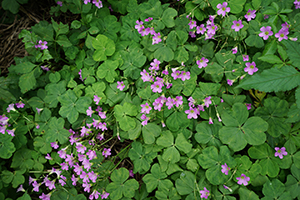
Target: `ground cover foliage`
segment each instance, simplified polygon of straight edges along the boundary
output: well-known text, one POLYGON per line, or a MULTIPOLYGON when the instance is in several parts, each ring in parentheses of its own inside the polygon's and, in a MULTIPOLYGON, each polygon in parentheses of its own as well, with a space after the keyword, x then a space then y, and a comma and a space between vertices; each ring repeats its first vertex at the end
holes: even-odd
MULTIPOLYGON (((23 58, 15 58, 16 65, 10 65, 8 75, 0 77, 1 110, 0 123, 0 199, 77 199, 188 199, 300 199, 300 139, 299 135, 300 121, 300 75, 299 70, 300 2, 296 0, 279 1, 243 0, 146 1, 128 0, 116 1, 63 0, 57 2, 57 6, 50 8, 54 17, 70 12, 79 15, 78 19, 66 24, 53 20, 40 22, 19 34, 29 55, 23 58)), ((6 0, 5 9, 13 9, 6 0)), ((21 4, 27 1, 12 1, 21 4)))

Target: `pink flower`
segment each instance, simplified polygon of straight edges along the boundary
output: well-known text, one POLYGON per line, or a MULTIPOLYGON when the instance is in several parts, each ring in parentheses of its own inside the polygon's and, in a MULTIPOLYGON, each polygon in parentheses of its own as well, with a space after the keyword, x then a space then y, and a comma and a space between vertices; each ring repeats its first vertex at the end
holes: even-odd
POLYGON ((243 16, 248 20, 246 21, 251 21, 252 18, 253 20, 256 16, 255 12, 257 11, 255 10, 250 11, 252 10, 250 9, 249 9, 246 14, 246 15, 243 16))
POLYGON ((269 36, 273 35, 273 32, 271 30, 271 26, 268 26, 260 28, 260 32, 261 30, 262 32, 258 34, 260 35, 258 36, 263 37, 264 40, 267 40, 269 36))
POLYGON ((50 195, 50 193, 46 195, 47 194, 42 193, 42 195, 38 197, 42 200, 50 200, 51 193, 50 195))
POLYGON ((201 25, 196 27, 196 33, 198 34, 202 33, 200 34, 204 34, 206 30, 205 26, 203 25, 205 24, 201 24, 201 25))
POLYGON ((176 96, 176 98, 174 98, 174 103, 176 107, 178 107, 183 104, 183 100, 182 102, 183 97, 181 96, 176 96))
POLYGON ((252 63, 248 62, 244 65, 246 65, 246 69, 245 67, 244 70, 246 73, 247 71, 249 75, 253 75, 253 73, 258 71, 258 68, 256 68, 256 65, 254 61, 252 63))
POLYGON ((94 198, 97 199, 99 198, 100 193, 96 190, 95 189, 89 197, 90 200, 93 200, 94 198))
POLYGON ((171 75, 174 79, 175 81, 177 78, 181 78, 181 72, 177 70, 173 69, 171 70, 173 71, 171 75))
POLYGON ((99 97, 96 95, 94 95, 94 101, 96 104, 97 105, 98 105, 100 100, 101 100, 101 97, 99 97))
POLYGON ((99 0, 93 0, 93 2, 92 2, 95 6, 99 8, 103 7, 102 2, 99 0))
POLYGON ((210 96, 208 97, 207 97, 203 100, 206 107, 208 108, 211 103, 212 103, 211 100, 211 96, 210 96))
POLYGON ((42 107, 42 109, 36 108, 36 109, 38 113, 39 115, 40 113, 43 109, 42 107))
POLYGON ((275 153, 275 157, 280 157, 278 158, 283 159, 283 156, 288 154, 286 151, 285 147, 279 148, 280 147, 275 147, 276 152, 275 153))
POLYGON ((248 103, 244 104, 247 106, 247 110, 250 110, 251 108, 251 104, 246 104, 248 103))
POLYGON ((143 21, 141 21, 137 20, 136 23, 138 25, 135 25, 135 30, 136 28, 139 33, 144 27, 143 24, 143 21))
POLYGON ((104 148, 103 153, 102 151, 102 155, 106 157, 110 155, 111 155, 111 149, 104 148))
POLYGON ((196 63, 200 69, 203 67, 205 68, 206 67, 208 62, 210 61, 204 57, 200 58, 202 59, 196 61, 196 63))
POLYGON ((237 52, 237 47, 234 47, 232 50, 232 54, 236 54, 237 52))
POLYGON ((181 80, 183 81, 191 79, 190 78, 190 72, 188 72, 182 71, 181 74, 181 80))
POLYGON ((167 108, 170 109, 174 106, 174 100, 170 97, 168 97, 166 103, 167 108))
POLYGON ((221 165, 222 168, 221 172, 225 174, 226 175, 228 175, 228 173, 230 169, 227 165, 226 163, 223 165, 221 165))
POLYGON ((242 185, 246 186, 248 185, 248 181, 251 181, 249 180, 251 179, 244 174, 241 174, 241 177, 239 177, 235 178, 239 181, 237 183, 240 185, 244 184, 242 185))
POLYGON ((146 101, 146 103, 141 105, 142 109, 141 108, 141 113, 144 113, 149 114, 151 109, 153 108, 150 106, 149 105, 146 101))
POLYGON ((8 113, 11 111, 16 111, 14 107, 14 104, 9 104, 7 108, 6 109, 8 113))
POLYGON ((15 104, 17 108, 24 108, 25 104, 20 101, 21 102, 19 102, 15 104))
POLYGON ((249 61, 249 56, 247 55, 242 55, 243 59, 243 61, 249 61))
POLYGON ((227 79, 227 84, 231 86, 232 86, 232 85, 234 81, 229 79, 227 79))
POLYGON ((57 4, 61 6, 62 6, 62 1, 57 1, 57 4))
POLYGON ((109 195, 110 194, 104 191, 101 196, 101 199, 107 199, 109 195))
POLYGON ((159 93, 163 92, 162 91, 163 83, 160 81, 155 81, 157 82, 153 82, 155 83, 151 85, 151 88, 154 93, 158 92, 159 93))
POLYGON ((284 39, 288 40, 286 39, 288 39, 287 35, 289 34, 288 29, 280 29, 278 33, 275 34, 275 37, 278 38, 278 41, 282 41, 284 39))
POLYGON ((186 114, 188 114, 187 118, 189 119, 193 118, 196 119, 198 118, 197 114, 199 114, 199 112, 197 108, 191 108, 190 106, 190 109, 185 111, 186 114))
POLYGON ((213 121, 211 117, 209 117, 209 124, 213 124, 213 121))
POLYGON ((91 0, 84 0, 84 4, 90 3, 91 0))
POLYGON ((160 33, 155 33, 152 39, 152 45, 157 44, 162 41, 161 38, 161 37, 160 33))
POLYGON ((195 32, 196 31, 189 31, 189 35, 193 38, 195 38, 196 37, 195 32))
POLYGON ((231 29, 233 29, 237 32, 242 28, 245 26, 242 24, 242 20, 238 20, 240 21, 233 21, 233 26, 232 24, 231 29))
POLYGON ((93 112, 94 112, 91 107, 91 105, 88 109, 87 111, 86 109, 87 116, 90 116, 90 118, 93 112))
POLYGON ((188 24, 190 29, 192 29, 196 27, 197 26, 196 21, 190 20, 189 24, 188 24))
POLYGON ((148 82, 152 81, 152 76, 150 76, 148 72, 147 72, 144 68, 142 72, 140 72, 140 74, 142 77, 140 78, 144 81, 142 82, 148 82))
POLYGON ((125 89, 125 85, 122 80, 120 83, 118 80, 117 83, 118 84, 117 87, 120 91, 123 91, 124 87, 125 89))
POLYGON ((142 120, 145 120, 141 122, 143 123, 140 123, 144 126, 147 125, 148 121, 148 120, 151 118, 147 117, 144 113, 141 117, 142 120))
POLYGON ((215 33, 217 29, 217 26, 212 23, 209 25, 207 25, 207 34, 208 34, 211 39, 215 33))
POLYGON ((230 7, 227 7, 228 3, 227 2, 223 2, 223 4, 218 4, 217 7, 219 10, 217 12, 218 15, 223 15, 221 16, 225 17, 226 13, 230 12, 230 7))
POLYGON ((201 198, 203 198, 207 199, 210 194, 209 190, 206 189, 206 187, 204 187, 204 190, 200 190, 201 198))
POLYGON ((129 170, 129 176, 133 178, 134 178, 134 175, 133 170, 129 170))
POLYGON ((153 62, 150 63, 151 66, 153 66, 148 69, 150 70, 159 70, 159 65, 161 62, 159 60, 155 59, 154 58, 153 62))

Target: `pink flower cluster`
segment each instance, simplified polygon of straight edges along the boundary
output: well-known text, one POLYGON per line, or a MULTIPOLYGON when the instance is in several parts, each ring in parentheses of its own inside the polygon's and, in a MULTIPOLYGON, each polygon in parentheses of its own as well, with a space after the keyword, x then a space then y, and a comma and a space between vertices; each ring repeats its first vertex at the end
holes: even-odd
MULTIPOLYGON (((288 39, 287 35, 289 34, 289 29, 290 25, 286 22, 280 25, 283 27, 280 29, 278 33, 275 34, 275 37, 278 38, 278 41, 282 41, 284 39, 288 39)), ((259 30, 262 31, 259 35, 261 37, 265 40, 267 40, 269 36, 272 36, 273 34, 273 32, 271 30, 271 26, 265 26, 267 27, 263 27, 259 30)))
MULTIPOLYGON (((0 133, 5 134, 5 132, 10 135, 14 137, 15 136, 14 131, 15 133, 15 128, 10 130, 11 129, 6 129, 12 125, 8 123, 9 119, 5 114, 2 115, 0 115, 0 133)), ((19 102, 15 104, 9 104, 7 108, 6 109, 9 114, 11 111, 15 111, 15 112, 17 111, 14 106, 16 105, 17 108, 24 108, 25 104, 20 101, 21 102, 19 102)))
MULTIPOLYGON (((196 101, 191 97, 188 98, 189 104, 189 110, 186 110, 185 113, 188 114, 187 118, 190 119, 192 118, 197 119, 198 117, 199 114, 200 116, 200 111, 205 111, 204 108, 205 105, 208 108, 211 103, 212 103, 211 98, 211 96, 208 96, 210 97, 206 97, 203 101, 203 104, 199 105, 196 106, 196 101)), ((209 120, 210 125, 211 124, 213 123, 211 117, 209 120)))
MULTIPOLYGON (((100 0, 93 0, 92 2, 96 7, 101 8, 103 7, 102 1, 100 0)), ((90 0, 83 0, 84 2, 84 4, 90 3, 92 1, 90 0)))
POLYGON ((189 32, 189 35, 194 38, 195 37, 196 37, 195 33, 200 34, 205 34, 205 40, 208 39, 212 39, 216 32, 218 28, 214 23, 215 16, 211 15, 210 14, 209 18, 206 23, 206 28, 204 24, 202 24, 199 26, 197 26, 196 21, 194 21, 188 16, 187 16, 190 20, 189 24, 189 28, 193 30, 189 32), (195 29, 196 27, 196 31, 195 29))
MULTIPOLYGON (((183 100, 182 102, 183 97, 181 96, 177 96, 174 98, 169 97, 167 98, 164 96, 160 96, 153 102, 153 106, 154 110, 156 110, 161 111, 161 110, 164 105, 165 104, 169 110, 175 106, 178 108, 179 106, 183 104, 183 100)), ((147 125, 148 121, 150 118, 145 115, 146 114, 150 114, 150 112, 152 109, 152 108, 146 101, 146 103, 141 105, 141 111, 140 113, 142 114, 141 119, 144 120, 142 123, 143 126, 147 125)))
MULTIPOLYGON (((142 21, 137 20, 136 22, 135 29, 142 35, 140 36, 145 36, 149 35, 149 34, 153 36, 152 39, 152 45, 157 44, 162 41, 160 32, 156 33, 153 27, 147 27, 147 29, 144 25, 144 22, 142 21)), ((153 20, 154 19, 150 17, 146 19, 145 18, 145 22, 149 22, 153 20)))
POLYGON ((35 45, 35 49, 36 47, 37 49, 40 48, 41 50, 48 49, 47 42, 48 41, 44 41, 44 42, 41 40, 37 41, 37 44, 35 45))

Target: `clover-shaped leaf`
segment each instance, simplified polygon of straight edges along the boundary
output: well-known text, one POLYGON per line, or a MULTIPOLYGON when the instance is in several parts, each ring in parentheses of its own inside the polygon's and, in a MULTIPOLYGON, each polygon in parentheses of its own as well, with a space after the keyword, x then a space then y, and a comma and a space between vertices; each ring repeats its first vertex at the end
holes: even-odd
POLYGON ((124 168, 119 168, 121 169, 114 170, 112 174, 111 175, 111 180, 114 182, 111 182, 106 188, 108 193, 109 192, 110 194, 110 198, 113 200, 121 199, 124 196, 130 198, 131 198, 135 195, 135 191, 139 188, 139 186, 138 182, 134 179, 127 180, 129 177, 129 172, 128 170, 124 168))
POLYGON ((137 110, 136 106, 130 103, 126 102, 125 102, 123 106, 119 105, 114 106, 115 116, 117 120, 120 124, 121 129, 122 129, 125 131, 127 131, 136 127, 136 124, 135 119, 129 116, 136 116, 138 111, 137 110))
POLYGON ((219 139, 217 138, 219 130, 222 126, 218 123, 210 124, 207 122, 201 122, 203 123, 199 123, 196 127, 197 132, 194 137, 195 137, 196 141, 201 144, 207 144, 215 146, 221 146, 221 143, 219 139))
POLYGON ((297 197, 299 198, 300 196, 300 187, 298 183, 300 180, 300 169, 298 168, 293 164, 291 167, 291 169, 292 175, 289 174, 287 177, 287 180, 285 184, 286 190, 290 192, 291 197, 294 199, 297 197))
POLYGON ((94 49, 96 49, 93 55, 93 59, 96 61, 103 61, 107 60, 107 56, 112 56, 115 51, 115 43, 110 39, 105 36, 105 35, 100 34, 93 40, 92 41, 92 45, 94 49))
POLYGON ((128 155, 133 162, 134 164, 134 168, 133 173, 140 173, 147 172, 150 168, 151 165, 150 165, 155 157, 156 157, 157 153, 152 152, 148 153, 145 153, 145 149, 140 142, 136 142, 136 141, 132 143, 132 147, 129 152, 128 155))
POLYGON ((107 81, 111 83, 114 82, 114 81, 117 76, 117 74, 115 70, 118 68, 119 63, 118 61, 106 60, 105 62, 100 65, 97 71, 97 76, 101 79, 105 78, 106 80, 107 81))
POLYGON ((60 118, 52 117, 49 122, 49 123, 48 129, 45 134, 46 140, 46 141, 50 142, 54 142, 59 141, 61 145, 68 141, 68 138, 70 134, 69 131, 68 131, 64 128, 64 124, 65 122, 63 118, 60 118))
POLYGON ((233 168, 236 164, 235 160, 230 156, 230 152, 227 146, 222 146, 220 147, 220 151, 219 153, 217 148, 213 146, 208 146, 210 147, 205 148, 202 152, 198 157, 198 162, 201 166, 202 168, 207 169, 205 175, 209 182, 214 185, 218 185, 224 183, 229 177, 222 173, 221 169, 221 165, 225 163, 231 168, 233 168))
POLYGON ((274 137, 278 137, 282 134, 286 134, 290 131, 291 125, 290 123, 285 123, 285 117, 287 116, 289 107, 288 102, 284 100, 281 100, 277 97, 273 97, 271 98, 267 98, 264 103, 264 106, 262 107, 257 108, 254 114, 260 117, 268 122, 269 126, 268 130, 267 131, 270 135, 274 137))
POLYGON ((278 199, 276 198, 285 199, 291 199, 291 197, 289 193, 287 194, 284 193, 285 189, 285 185, 277 179, 273 179, 272 181, 267 181, 263 186, 263 187, 262 191, 265 196, 265 197, 261 199, 278 199))
POLYGON ((195 187, 196 179, 195 175, 192 172, 188 171, 184 171, 180 174, 180 178, 176 179, 175 184, 177 190, 180 195, 185 195, 189 194, 193 192, 195 187))
POLYGON ((248 143, 252 145, 259 145, 264 143, 266 139, 265 131, 266 131, 268 127, 268 123, 259 117, 252 117, 248 118, 248 113, 247 108, 244 104, 240 103, 233 104, 232 110, 224 110, 221 115, 223 122, 225 126, 220 129, 219 134, 220 138, 223 143, 228 144, 231 149, 235 151, 242 150, 248 143))
POLYGON ((165 183, 165 181, 171 181, 169 180, 162 180, 167 177, 166 173, 165 172, 161 172, 161 170, 158 163, 156 163, 152 166, 151 170, 151 174, 147 174, 143 177, 143 181, 145 182, 147 190, 148 193, 152 192, 155 188, 159 187, 163 187, 163 186, 165 183))
POLYGON ((16 149, 14 145, 15 144, 10 141, 14 138, 10 135, 6 134, 0 134, 0 157, 4 159, 6 159, 10 158, 15 151, 16 149))
POLYGON ((269 175, 270 177, 274 177, 278 175, 280 169, 277 163, 276 159, 279 159, 274 157, 274 152, 268 144, 264 143, 264 144, 257 146, 253 146, 249 148, 248 152, 249 156, 253 159, 261 159, 259 163, 259 164, 262 168, 262 170, 261 174, 264 175, 269 175))

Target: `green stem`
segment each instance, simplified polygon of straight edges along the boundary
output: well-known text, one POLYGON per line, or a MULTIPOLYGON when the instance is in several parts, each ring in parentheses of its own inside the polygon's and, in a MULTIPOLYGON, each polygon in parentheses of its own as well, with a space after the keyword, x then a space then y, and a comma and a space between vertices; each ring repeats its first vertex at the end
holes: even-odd
MULTIPOLYGON (((112 173, 124 159, 124 158, 120 160, 111 171, 110 173, 112 173)), ((116 156, 116 157, 121 153, 125 151, 130 145, 131 147, 131 144, 130 144, 127 146, 119 152, 116 156)))

